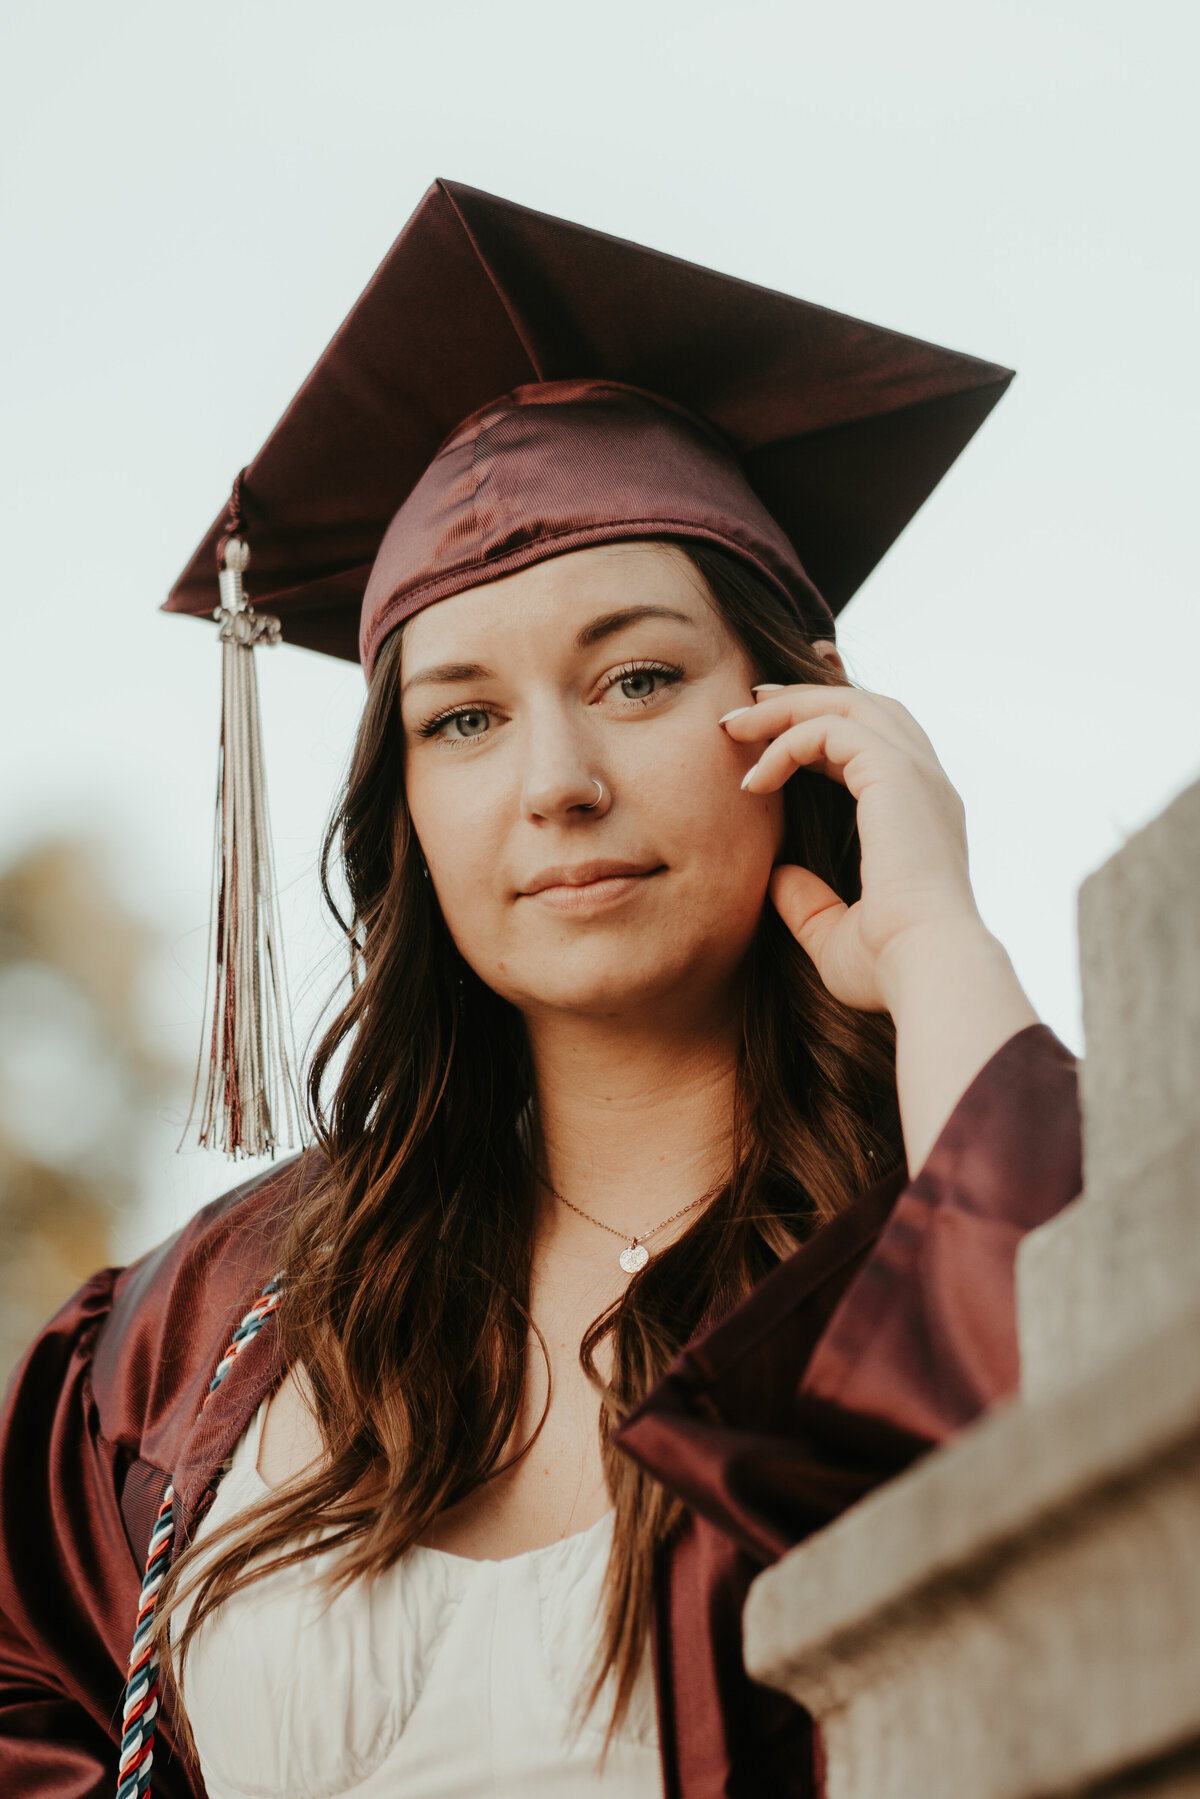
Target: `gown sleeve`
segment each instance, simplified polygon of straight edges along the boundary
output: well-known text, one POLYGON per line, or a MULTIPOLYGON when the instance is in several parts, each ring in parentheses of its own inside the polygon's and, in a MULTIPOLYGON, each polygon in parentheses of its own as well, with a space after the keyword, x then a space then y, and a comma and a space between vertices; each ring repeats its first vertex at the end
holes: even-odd
POLYGON ((91 1279, 42 1331, 12 1378, 0 1427, 0 1790, 54 1799, 88 1799, 112 1789, 115 1764, 109 1728, 96 1698, 105 1691, 110 1706, 120 1704, 105 1636, 104 1595, 95 1592, 95 1568, 108 1560, 100 1538, 111 1527, 113 1465, 90 1424, 90 1352, 96 1334, 112 1303, 113 1273, 105 1270, 91 1279))
POLYGON ((1081 1188, 1081 1146, 1075 1061, 1049 1030, 1039 1024, 1019 1032, 997 1051, 963 1094, 922 1169, 911 1181, 901 1171, 857 1199, 763 1281, 747 1299, 687 1348, 616 1436, 621 1448, 761 1563, 772 1560, 1015 1389, 1019 1372, 1015 1295, 1015 1253, 1022 1235, 1058 1212, 1081 1188))
MULTIPOLYGON (((153 1500, 135 1489, 152 1474, 126 1446, 102 1436, 92 1381, 92 1354, 97 1336, 111 1309, 117 1272, 108 1269, 93 1276, 42 1330, 11 1379, 0 1424, 0 1792, 28 1799, 110 1799, 115 1790, 124 1669, 141 1574, 125 1519, 153 1500)), ((176 1799, 189 1788, 176 1771, 155 1763, 155 1799, 176 1799)))
MULTIPOLYGON (((226 1451, 196 1424, 219 1350, 277 1262, 279 1246, 301 1182, 322 1166, 314 1157, 296 1157, 255 1176, 200 1210, 180 1231, 126 1269, 100 1271, 42 1329, 12 1378, 0 1417, 0 1795, 35 1799, 110 1799, 115 1792, 127 1668, 152 1524, 168 1481, 184 1473, 198 1501, 226 1451)), ((159 1716, 151 1782, 154 1799, 203 1799, 202 1777, 173 1732, 169 1702, 159 1716)), ((259 1403, 273 1376, 269 1354, 244 1360, 236 1405, 221 1427, 237 1432, 237 1406, 259 1403)))

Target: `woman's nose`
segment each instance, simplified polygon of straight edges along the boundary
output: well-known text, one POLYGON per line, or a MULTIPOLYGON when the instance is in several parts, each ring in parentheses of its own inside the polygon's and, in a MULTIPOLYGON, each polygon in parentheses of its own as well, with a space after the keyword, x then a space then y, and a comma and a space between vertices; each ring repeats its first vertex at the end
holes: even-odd
POLYGON ((524 816, 534 819, 560 820, 570 817, 598 816, 608 810, 611 803, 611 787, 596 764, 598 760, 587 740, 587 733, 577 733, 564 729, 544 729, 531 733, 522 795, 524 816))

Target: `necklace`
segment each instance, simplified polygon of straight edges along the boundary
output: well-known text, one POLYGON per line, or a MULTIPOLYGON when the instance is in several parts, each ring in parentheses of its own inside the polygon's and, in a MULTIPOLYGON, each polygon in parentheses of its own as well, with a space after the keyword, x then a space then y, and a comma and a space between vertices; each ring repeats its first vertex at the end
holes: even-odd
POLYGON ((540 1172, 535 1170, 537 1177, 552 1195, 577 1215, 626 1243, 618 1258, 622 1271, 632 1275, 644 1268, 650 1259, 650 1253, 645 1246, 646 1240, 716 1196, 726 1184, 724 1179, 685 1206, 642 1233, 626 1239, 627 1234, 614 1228, 576 1205, 555 1189, 540 1172))

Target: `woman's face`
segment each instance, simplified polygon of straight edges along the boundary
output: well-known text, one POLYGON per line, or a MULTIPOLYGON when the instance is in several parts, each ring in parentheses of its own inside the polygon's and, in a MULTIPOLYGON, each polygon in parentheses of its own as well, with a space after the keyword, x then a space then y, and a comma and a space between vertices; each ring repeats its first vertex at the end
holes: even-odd
POLYGON ((754 932, 783 830, 782 799, 744 795, 739 784, 756 753, 732 742, 716 723, 723 713, 751 701, 756 672, 685 555, 669 546, 636 543, 600 546, 566 554, 427 607, 406 625, 401 646, 407 801, 443 914, 461 954, 487 985, 529 1015, 561 1009, 612 1018, 651 1007, 702 1019, 725 1002, 754 932))

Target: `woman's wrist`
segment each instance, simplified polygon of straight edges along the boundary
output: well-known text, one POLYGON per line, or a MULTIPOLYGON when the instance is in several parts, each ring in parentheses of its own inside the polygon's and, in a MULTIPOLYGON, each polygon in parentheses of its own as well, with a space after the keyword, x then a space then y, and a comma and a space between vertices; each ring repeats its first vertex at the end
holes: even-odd
POLYGON ((909 1172, 918 1172, 959 1099, 982 1068, 1014 1034, 1039 1020, 1003 947, 976 915, 951 916, 932 921, 898 939, 879 960, 880 988, 896 1027, 898 1093, 909 1172))
POLYGON ((990 932, 977 912, 964 910, 934 917, 903 932, 879 953, 876 972, 881 997, 899 1031, 908 1012, 915 1008, 924 1011, 933 997, 960 994, 965 1003, 982 988, 997 996, 1006 989, 1022 993, 1012 964, 1001 942, 990 932))

